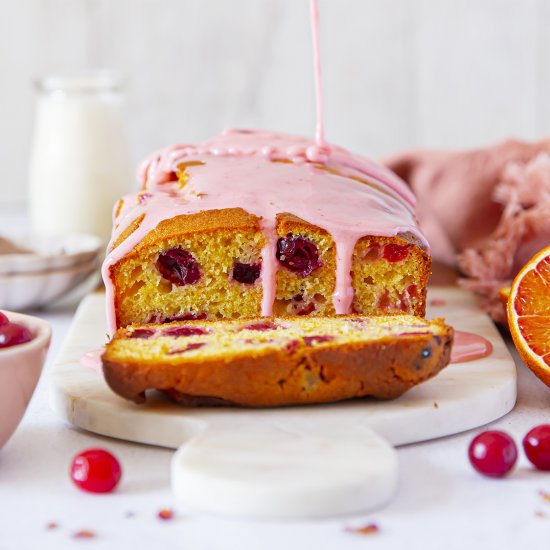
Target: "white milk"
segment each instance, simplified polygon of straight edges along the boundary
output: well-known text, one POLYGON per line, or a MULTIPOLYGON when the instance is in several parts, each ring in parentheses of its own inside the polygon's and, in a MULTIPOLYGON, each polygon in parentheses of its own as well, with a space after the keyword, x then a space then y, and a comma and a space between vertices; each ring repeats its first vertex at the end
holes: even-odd
POLYGON ((111 216, 113 205, 121 195, 131 190, 133 181, 123 98, 120 89, 120 82, 112 73, 98 72, 76 77, 51 77, 41 80, 38 84, 40 94, 37 103, 34 135, 29 174, 31 223, 34 231, 49 235, 79 232, 96 234, 107 243, 110 233, 112 220, 111 216))

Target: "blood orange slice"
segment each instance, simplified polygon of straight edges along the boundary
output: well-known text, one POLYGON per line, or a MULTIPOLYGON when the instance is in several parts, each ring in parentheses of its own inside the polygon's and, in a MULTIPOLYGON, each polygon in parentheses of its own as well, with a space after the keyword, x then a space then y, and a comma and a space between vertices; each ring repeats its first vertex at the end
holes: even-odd
POLYGON ((550 386, 550 246, 538 253, 526 264, 515 278, 511 288, 507 309, 510 331, 515 345, 520 355, 526 364, 546 385, 550 386))

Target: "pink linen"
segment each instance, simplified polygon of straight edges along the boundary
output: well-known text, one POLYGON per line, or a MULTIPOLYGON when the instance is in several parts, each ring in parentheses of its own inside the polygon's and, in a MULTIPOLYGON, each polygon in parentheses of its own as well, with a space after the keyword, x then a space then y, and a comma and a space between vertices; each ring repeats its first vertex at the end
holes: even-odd
POLYGON ((483 305, 496 321, 504 321, 504 312, 498 297, 498 289, 509 284, 522 266, 540 249, 550 244, 550 139, 534 143, 508 140, 496 145, 475 150, 458 152, 440 151, 411 151, 386 159, 386 165, 408 182, 417 196, 417 210, 421 225, 430 243, 434 258, 452 266, 459 267, 464 277, 460 282, 479 296, 483 305))

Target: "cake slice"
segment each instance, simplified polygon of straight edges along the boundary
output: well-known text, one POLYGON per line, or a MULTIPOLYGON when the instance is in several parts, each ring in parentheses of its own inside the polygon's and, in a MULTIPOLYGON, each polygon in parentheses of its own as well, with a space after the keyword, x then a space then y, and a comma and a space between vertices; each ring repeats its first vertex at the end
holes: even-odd
POLYGON ((410 315, 371 317, 350 315, 331 317, 273 317, 216 321, 194 321, 133 325, 118 330, 107 346, 102 358, 105 379, 114 392, 127 399, 140 403, 145 401, 145 391, 151 389, 161 390, 183 405, 213 405, 220 404, 263 407, 331 402, 367 396, 385 399, 396 398, 412 387, 434 376, 449 363, 454 330, 439 319, 429 321, 410 315))

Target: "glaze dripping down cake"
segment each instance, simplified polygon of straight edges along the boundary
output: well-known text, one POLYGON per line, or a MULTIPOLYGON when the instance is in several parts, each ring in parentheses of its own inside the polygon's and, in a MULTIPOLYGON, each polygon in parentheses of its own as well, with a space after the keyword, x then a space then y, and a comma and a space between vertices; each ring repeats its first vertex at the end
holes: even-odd
POLYGON ((397 397, 412 387, 434 376, 449 362, 453 331, 440 320, 430 321, 407 315, 385 317, 339 316, 331 318, 301 317, 175 322, 162 325, 157 324, 135 325, 119 329, 107 346, 102 358, 105 378, 110 387, 121 396, 139 403, 143 402, 149 389, 161 390, 183 405, 234 405, 261 407, 330 402, 366 396, 388 399, 397 397))
POLYGON ((319 149, 312 141, 299 137, 245 130, 230 130, 200 145, 176 145, 150 156, 140 168, 140 192, 122 198, 115 207, 113 235, 102 271, 107 289, 109 327, 112 332, 133 323, 162 323, 176 320, 305 315, 323 316, 341 314, 387 315, 401 313, 425 315, 426 288, 431 264, 427 243, 419 228, 414 212, 415 202, 411 191, 397 176, 382 167, 338 147, 319 149))

